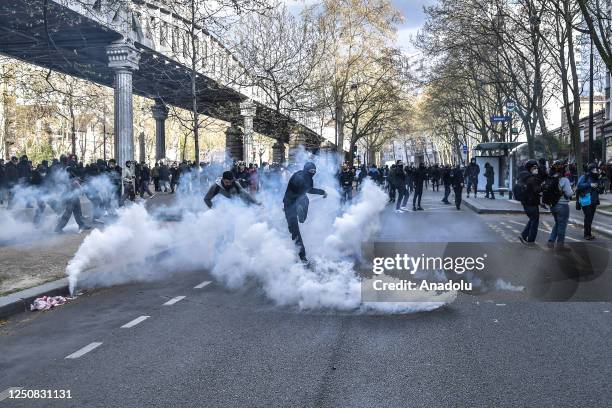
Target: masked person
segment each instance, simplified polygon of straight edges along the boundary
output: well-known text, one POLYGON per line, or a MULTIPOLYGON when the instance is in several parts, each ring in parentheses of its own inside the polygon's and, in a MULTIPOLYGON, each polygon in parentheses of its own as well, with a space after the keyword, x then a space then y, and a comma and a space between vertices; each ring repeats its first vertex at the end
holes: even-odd
POLYGON ((478 177, 480 173, 480 168, 476 161, 476 158, 472 158, 469 165, 468 165, 466 170, 467 186, 467 198, 471 197, 470 196, 470 191, 473 185, 474 189, 474 197, 477 198, 478 177))
POLYGON ((577 184, 578 200, 577 207, 581 208, 584 214, 584 238, 587 240, 592 240, 596 238, 592 234, 592 225, 598 204, 600 204, 599 195, 603 190, 603 184, 600 179, 600 172, 596 163, 592 163, 587 166, 586 172, 579 179, 577 184))
POLYGON ((485 192, 486 190, 485 198, 491 199, 495 199, 495 196, 493 190, 494 177, 495 175, 494 170, 492 165, 487 162, 486 164, 485 162, 485 173, 486 183, 485 192))
POLYGON ((551 167, 549 174, 544 184, 543 189, 542 199, 544 203, 550 206, 551 212, 554 218, 555 224, 552 229, 548 241, 548 246, 553 249, 556 243, 558 250, 564 250, 565 237, 570 213, 569 202, 573 194, 569 179, 565 175, 565 163, 560 160, 556 160, 551 167))
POLYGON ((518 181, 514 189, 514 195, 522 204, 528 219, 527 223, 519 238, 521 242, 529 246, 534 246, 539 226, 539 218, 540 196, 542 189, 542 179, 539 173, 539 169, 538 162, 534 160, 528 160, 525 164, 524 169, 518 174, 518 181))
POLYGON ((343 204, 352 200, 352 194, 354 175, 353 171, 349 168, 347 164, 343 164, 342 169, 339 175, 339 179, 341 190, 341 203, 343 204))
POLYGON ((444 196, 442 200, 441 201, 445 204, 451 204, 448 200, 449 194, 450 196, 452 182, 451 173, 452 170, 447 166, 444 166, 441 177, 444 188, 444 196))
POLYGON ((453 188, 454 194, 455 205, 457 210, 461 210, 462 197, 462 193, 464 186, 464 173, 458 164, 455 168, 450 170, 449 177, 453 188))
POLYGON ((406 206, 409 198, 409 194, 406 187, 407 182, 406 175, 404 171, 404 167, 401 160, 397 160, 395 165, 391 171, 391 180, 394 189, 398 195, 396 203, 396 213, 402 213, 408 210, 406 206))
POLYGON ((222 176, 223 177, 218 178, 208 191, 204 199, 207 206, 211 209, 213 208, 213 198, 220 194, 221 195, 229 199, 236 197, 242 198, 245 202, 254 204, 261 205, 258 201, 253 198, 235 179, 233 172, 229 171, 225 171, 222 176))
POLYGON ((324 190, 313 187, 313 178, 316 173, 316 167, 314 163, 309 162, 304 165, 303 170, 298 171, 291 176, 283 200, 284 210, 286 219, 288 224, 288 228, 292 238, 299 250, 299 256, 303 263, 308 263, 306 253, 303 241, 301 235, 298 221, 304 223, 307 217, 309 199, 306 194, 313 194, 322 195, 325 199, 328 195, 324 190))

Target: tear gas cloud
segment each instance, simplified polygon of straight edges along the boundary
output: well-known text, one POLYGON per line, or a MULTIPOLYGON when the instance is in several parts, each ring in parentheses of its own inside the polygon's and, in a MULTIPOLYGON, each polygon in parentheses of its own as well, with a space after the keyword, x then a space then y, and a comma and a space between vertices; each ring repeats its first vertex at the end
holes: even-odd
MULTIPOLYGON (((180 187, 174 205, 149 214, 143 205, 133 205, 119 210, 117 221, 103 230, 94 230, 84 241, 67 268, 71 291, 77 289, 151 280, 166 277, 178 271, 208 270, 219 283, 232 290, 248 290, 257 287, 276 305, 294 307, 304 310, 333 310, 390 313, 406 313, 436 309, 453 300, 456 294, 415 293, 413 303, 376 303, 362 304, 360 280, 354 270, 355 262, 359 259, 361 242, 373 236, 378 230, 378 219, 386 204, 387 194, 367 180, 351 204, 342 209, 335 176, 338 166, 331 156, 311 157, 301 151, 296 169, 300 169, 307 160, 315 161, 318 171, 314 179, 315 186, 326 189, 328 199, 312 197, 307 222, 300 225, 308 256, 316 267, 309 269, 299 262, 295 245, 290 238, 282 206, 282 199, 290 173, 280 175, 256 195, 263 207, 247 206, 239 200, 215 199, 213 210, 204 210, 202 186, 188 188, 186 182, 180 187), (158 215, 164 212, 182 214, 179 222, 167 222, 158 215)), ((208 177, 212 182, 222 169, 212 169, 208 177)))

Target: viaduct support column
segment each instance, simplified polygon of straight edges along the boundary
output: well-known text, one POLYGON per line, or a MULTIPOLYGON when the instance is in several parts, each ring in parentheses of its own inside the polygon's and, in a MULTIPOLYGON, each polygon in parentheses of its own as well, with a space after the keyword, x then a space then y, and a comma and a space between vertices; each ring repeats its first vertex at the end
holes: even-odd
POLYGON ((168 109, 161 99, 157 99, 155 103, 152 107, 152 115, 155 120, 156 124, 156 161, 160 161, 166 157, 165 137, 165 122, 168 116, 168 109))
POLYGON ((115 157, 119 166, 125 166, 125 162, 134 160, 133 117, 132 90, 132 76, 134 71, 138 69, 140 54, 134 45, 123 40, 109 45, 106 50, 109 61, 109 67, 113 69, 115 74, 114 83, 114 120, 115 142, 115 157))
POLYGON ((291 133, 289 137, 289 163, 294 165, 297 161, 297 157, 296 157, 300 150, 305 149, 305 143, 306 139, 304 134, 300 133, 291 133))
POLYGON ((272 162, 281 164, 285 162, 285 146, 282 142, 278 141, 272 146, 272 162))
POLYGON ((239 161, 243 160, 243 133, 233 122, 230 127, 226 131, 226 156, 228 160, 233 161, 239 161))

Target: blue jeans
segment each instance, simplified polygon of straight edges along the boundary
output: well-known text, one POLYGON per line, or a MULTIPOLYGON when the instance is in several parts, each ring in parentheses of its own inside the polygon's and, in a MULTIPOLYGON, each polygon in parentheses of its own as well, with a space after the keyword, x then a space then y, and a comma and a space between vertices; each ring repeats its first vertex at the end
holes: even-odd
POLYGON ((399 210, 401 205, 401 207, 405 207, 407 203, 409 197, 409 193, 405 186, 401 186, 396 188, 398 195, 396 203, 396 210, 399 210))
POLYGON ((569 206, 567 203, 558 203, 550 209, 555 221, 555 225, 553 227, 549 238, 549 242, 564 243, 567 226, 570 213, 569 206))
POLYGON ((528 206, 524 205, 525 212, 529 219, 521 235, 526 242, 535 242, 537 236, 539 224, 539 206, 528 206))

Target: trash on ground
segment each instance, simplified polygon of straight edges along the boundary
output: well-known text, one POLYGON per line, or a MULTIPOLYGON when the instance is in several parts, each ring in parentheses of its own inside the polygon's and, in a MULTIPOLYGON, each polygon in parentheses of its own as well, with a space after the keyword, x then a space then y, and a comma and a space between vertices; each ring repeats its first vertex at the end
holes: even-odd
POLYGON ((39 310, 48 310, 56 306, 64 305, 67 301, 66 297, 60 296, 44 296, 34 300, 34 301, 30 307, 30 311, 39 310))

